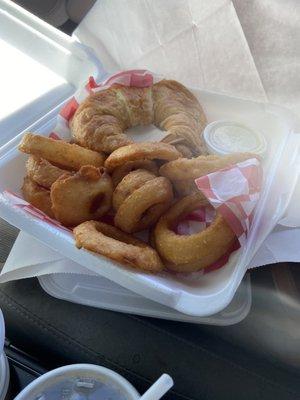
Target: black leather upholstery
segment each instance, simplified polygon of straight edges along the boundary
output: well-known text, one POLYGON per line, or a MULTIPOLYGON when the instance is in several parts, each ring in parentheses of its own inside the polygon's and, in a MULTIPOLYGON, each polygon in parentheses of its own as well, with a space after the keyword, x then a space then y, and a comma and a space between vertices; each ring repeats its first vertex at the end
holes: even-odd
MULTIPOLYGON (((237 399, 242 400, 296 399, 300 397, 298 370, 290 368, 269 355, 262 348, 255 352, 239 339, 236 345, 235 340, 236 333, 247 326, 249 316, 243 323, 227 328, 202 326, 157 320, 116 313, 78 305, 55 299, 43 292, 35 278, 0 285, 0 305, 4 313, 8 337, 13 344, 35 356, 46 366, 50 368, 69 363, 88 362, 99 364, 113 369, 124 375, 142 393, 163 371, 168 373, 176 380, 174 390, 165 398, 172 399, 237 399)), ((260 279, 263 274, 268 275, 269 270, 253 272, 253 280, 260 279)), ((259 326, 252 326, 252 336, 257 336, 257 343, 259 347, 259 326)))

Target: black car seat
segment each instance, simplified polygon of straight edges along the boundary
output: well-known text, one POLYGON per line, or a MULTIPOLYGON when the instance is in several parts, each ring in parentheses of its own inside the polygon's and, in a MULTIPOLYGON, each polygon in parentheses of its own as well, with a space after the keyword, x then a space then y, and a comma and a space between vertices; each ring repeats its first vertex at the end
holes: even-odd
MULTIPOLYGON (((0 285, 0 306, 4 314, 8 341, 14 346, 36 358, 44 368, 49 369, 69 363, 95 363, 113 369, 126 377, 141 393, 164 372, 170 373, 175 382, 174 388, 165 399, 187 399, 200 400, 204 399, 275 400, 297 400, 300 396, 300 324, 299 317, 293 324, 277 297, 272 275, 272 267, 268 266, 251 272, 253 303, 251 311, 245 320, 236 325, 227 327, 217 327, 174 322, 140 317, 83 306, 56 299, 45 293, 39 285, 37 279, 29 279, 7 283, 0 285)), ((18 230, 1 221, 0 262, 4 262, 18 230)), ((281 268, 288 268, 282 264, 281 268)))

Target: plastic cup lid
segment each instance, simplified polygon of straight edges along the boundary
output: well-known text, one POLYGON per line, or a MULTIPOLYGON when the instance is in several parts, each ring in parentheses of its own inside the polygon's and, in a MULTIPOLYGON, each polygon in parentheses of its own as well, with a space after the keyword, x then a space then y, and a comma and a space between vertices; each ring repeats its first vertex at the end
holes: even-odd
POLYGON ((258 131, 238 122, 221 120, 222 121, 216 121, 208 124, 204 130, 203 135, 208 151, 213 154, 222 155, 237 152, 249 152, 261 155, 265 153, 267 146, 264 136, 258 131))
POLYGON ((14 400, 56 400, 62 398, 77 400, 97 400, 101 399, 118 400, 138 400, 140 396, 133 386, 124 378, 120 375, 109 369, 100 366, 89 364, 75 364, 62 367, 48 372, 29 384, 14 400))

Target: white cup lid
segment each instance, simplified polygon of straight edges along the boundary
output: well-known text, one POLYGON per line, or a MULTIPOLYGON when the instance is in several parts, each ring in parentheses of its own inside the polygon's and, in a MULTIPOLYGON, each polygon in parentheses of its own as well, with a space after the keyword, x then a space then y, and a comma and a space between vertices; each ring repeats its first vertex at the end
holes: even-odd
POLYGON ((63 393, 66 398, 74 400, 97 400, 101 399, 122 400, 138 400, 140 396, 133 386, 124 378, 112 370, 99 366, 91 364, 76 364, 65 366, 51 371, 43 375, 32 382, 14 399, 17 400, 57 400, 63 393))
POLYGON ((261 155, 265 153, 267 146, 264 136, 258 131, 238 122, 221 120, 213 122, 207 125, 203 133, 204 140, 209 153, 220 155, 239 152, 249 152, 261 155))

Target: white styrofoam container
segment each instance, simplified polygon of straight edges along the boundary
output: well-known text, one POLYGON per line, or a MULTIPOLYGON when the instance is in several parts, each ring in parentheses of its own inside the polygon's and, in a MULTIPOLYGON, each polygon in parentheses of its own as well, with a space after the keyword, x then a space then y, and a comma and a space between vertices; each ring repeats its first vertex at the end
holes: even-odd
MULTIPOLYGON (((296 127, 295 122, 286 111, 276 107, 198 90, 193 90, 203 106, 209 121, 225 118, 238 121, 262 132, 268 144, 268 150, 264 163, 265 180, 260 200, 256 210, 252 228, 243 251, 239 250, 232 255, 226 266, 218 270, 202 276, 178 276, 167 273, 152 275, 134 271, 85 250, 79 250, 75 247, 72 234, 33 218, 20 209, 14 208, 4 196, 0 194, 0 216, 72 260, 126 288, 150 299, 190 315, 201 316, 212 315, 225 308, 231 301, 255 252, 283 214, 287 206, 296 182, 299 166, 299 142, 294 140, 296 127)), ((17 147, 21 134, 0 151, 0 193, 6 189, 19 193, 24 173, 24 164, 27 156, 18 152, 17 147)), ((54 126, 55 118, 45 118, 43 125, 33 126, 31 130, 46 136, 54 126)))
POLYGON ((206 317, 190 316, 148 299, 120 286, 113 282, 101 276, 94 273, 51 249, 46 245, 38 241, 33 237, 24 232, 20 232, 3 269, 4 270, 19 263, 21 275, 15 275, 16 279, 27 277, 26 270, 34 274, 33 269, 38 275, 39 283, 48 294, 57 298, 102 309, 145 316, 199 324, 222 325, 231 325, 242 321, 249 313, 252 299, 251 290, 250 274, 246 274, 229 305, 223 310, 216 314, 206 317), (60 272, 55 272, 58 266, 60 272), (30 254, 26 252, 30 247, 30 254))
MULTIPOLYGON (((225 267, 221 269, 202 276, 178 276, 165 273, 154 275, 133 271, 100 256, 76 248, 71 234, 33 218, 20 209, 14 208, 1 193, 7 189, 19 193, 24 173, 25 155, 18 152, 17 146, 23 133, 17 134, 17 129, 11 133, 10 137, 17 136, 0 149, 0 217, 35 237, 72 260, 130 290, 186 314, 198 316, 206 316, 214 314, 223 309, 229 304, 237 289, 253 256, 263 241, 283 215, 293 191, 298 176, 299 164, 299 140, 294 140, 296 131, 300 131, 295 118, 287 111, 278 107, 239 99, 227 96, 195 89, 194 93, 199 99, 203 106, 209 122, 221 119, 228 119, 242 123, 263 133, 268 145, 268 149, 264 161, 265 180, 260 200, 256 210, 252 228, 244 248, 234 253, 225 267)), ((5 14, 8 18, 13 19, 15 24, 26 28, 29 33, 32 27, 35 31, 30 40, 34 41, 38 36, 40 51, 43 43, 48 47, 50 41, 52 51, 46 61, 50 66, 55 56, 59 55, 54 49, 63 47, 67 40, 60 35, 56 37, 48 25, 37 20, 4 0, 0 0, 0 4, 8 10, 5 14), (39 30, 43 31, 41 36, 39 30)), ((84 74, 89 74, 90 68, 84 69, 88 59, 81 58, 77 69, 69 73, 68 69, 76 59, 77 46, 73 43, 64 54, 65 78, 71 75, 74 82, 79 82, 84 74)), ((46 111, 44 116, 27 129, 47 136, 55 125, 55 118, 61 105, 61 98, 57 105, 46 111)), ((44 52, 32 52, 31 57, 37 57, 44 52)), ((99 70, 98 75, 105 76, 104 71, 99 70)), ((27 112, 30 113, 31 109, 27 107, 27 112)), ((69 91, 64 100, 70 95, 69 91)))

